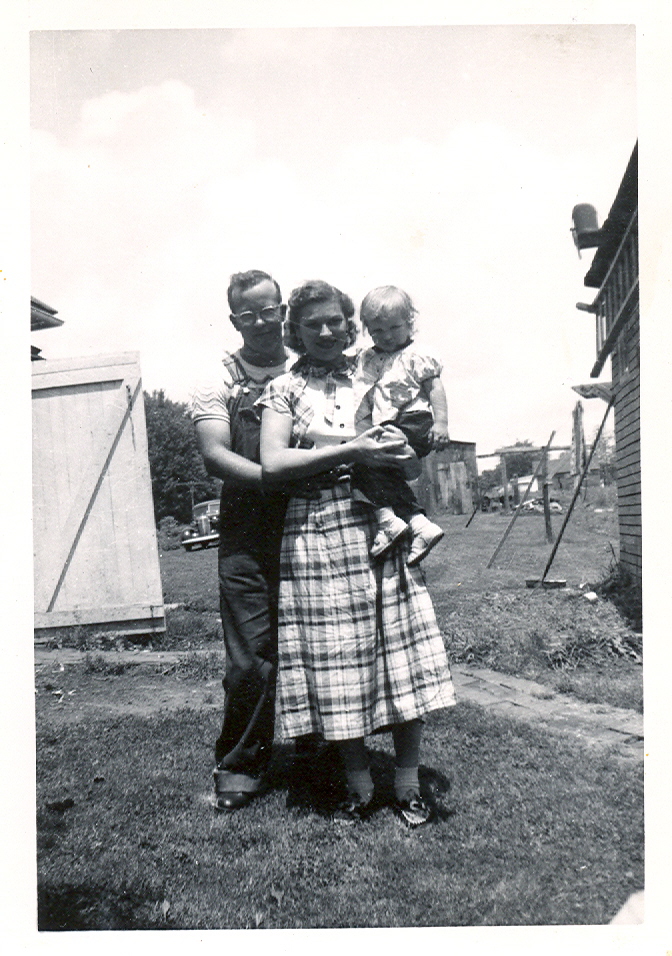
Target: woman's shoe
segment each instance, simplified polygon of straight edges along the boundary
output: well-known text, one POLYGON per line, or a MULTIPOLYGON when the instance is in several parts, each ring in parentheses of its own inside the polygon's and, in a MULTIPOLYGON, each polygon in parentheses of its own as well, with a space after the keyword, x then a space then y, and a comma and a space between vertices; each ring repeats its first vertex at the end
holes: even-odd
POLYGON ((429 822, 432 816, 432 810, 428 803, 425 801, 418 791, 413 789, 408 791, 402 799, 397 799, 394 805, 395 812, 406 825, 411 828, 416 828, 429 822))
POLYGON ((353 792, 348 794, 346 798, 342 801, 333 813, 333 821, 342 824, 351 825, 363 821, 366 817, 370 809, 370 803, 365 803, 359 795, 353 792))

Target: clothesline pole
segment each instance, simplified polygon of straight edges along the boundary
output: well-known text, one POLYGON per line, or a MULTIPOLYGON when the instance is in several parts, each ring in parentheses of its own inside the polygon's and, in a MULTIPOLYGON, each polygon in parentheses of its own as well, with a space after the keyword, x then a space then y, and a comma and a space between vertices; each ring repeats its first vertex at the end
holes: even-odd
MULTIPOLYGON (((510 522, 503 535, 496 549, 486 567, 489 569, 494 562, 505 541, 513 527, 535 480, 550 447, 556 431, 553 431, 546 445, 543 450, 534 472, 528 484, 522 499, 515 510, 510 522)), ((506 484, 505 486, 505 499, 508 497, 506 484)))
POLYGON ((466 525, 465 524, 465 528, 468 528, 476 514, 480 506, 480 501, 478 501, 472 512, 472 513, 466 525))
POLYGON ((588 472, 595 451, 598 445, 606 420, 614 402, 613 396, 608 403, 606 411, 595 438, 589 455, 579 479, 556 541, 542 576, 539 582, 540 587, 543 583, 549 571, 557 551, 572 512, 579 495, 584 479, 588 472))

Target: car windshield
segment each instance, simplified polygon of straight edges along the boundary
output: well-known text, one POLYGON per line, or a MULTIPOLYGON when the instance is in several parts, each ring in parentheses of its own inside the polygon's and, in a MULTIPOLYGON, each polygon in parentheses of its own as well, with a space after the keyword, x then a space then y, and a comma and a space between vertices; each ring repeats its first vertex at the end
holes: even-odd
POLYGON ((206 515, 219 514, 219 501, 213 500, 214 501, 203 502, 194 506, 193 511, 193 517, 196 518, 206 515))

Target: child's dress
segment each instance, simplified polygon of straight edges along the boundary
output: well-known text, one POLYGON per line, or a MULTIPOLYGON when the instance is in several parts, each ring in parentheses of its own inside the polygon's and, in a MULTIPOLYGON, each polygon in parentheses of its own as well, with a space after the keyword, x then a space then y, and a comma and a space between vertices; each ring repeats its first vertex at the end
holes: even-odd
POLYGON ((399 425, 405 432, 405 427, 411 425, 412 433, 408 439, 417 454, 422 458, 432 447, 426 445, 427 435, 433 423, 433 417, 428 395, 428 387, 431 380, 442 377, 442 363, 426 350, 419 349, 412 341, 391 354, 374 347, 363 350, 359 355, 355 381, 356 429, 358 434, 370 427, 391 422, 399 425), (421 446, 417 449, 413 443, 415 430, 421 446))
MULTIPOLYGON (((430 381, 441 376, 442 366, 438 359, 417 349, 411 342, 398 350, 389 354, 374 347, 359 352, 355 383, 355 426, 358 435, 375 425, 394 424, 400 429, 419 458, 425 457, 431 450, 431 431, 434 421, 432 410, 428 399, 427 387, 430 381)), ((368 468, 356 465, 353 469, 353 484, 375 508, 390 507, 405 522, 415 515, 424 513, 411 489, 398 470, 384 467, 368 468)))

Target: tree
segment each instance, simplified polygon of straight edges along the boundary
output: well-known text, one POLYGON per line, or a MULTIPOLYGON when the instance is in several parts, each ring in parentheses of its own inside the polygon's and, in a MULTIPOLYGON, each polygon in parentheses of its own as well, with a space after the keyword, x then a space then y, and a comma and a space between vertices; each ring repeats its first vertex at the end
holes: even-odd
POLYGON ((537 453, 525 450, 536 447, 528 440, 523 441, 516 441, 512 447, 515 448, 520 448, 520 452, 514 452, 506 455, 506 462, 507 474, 509 478, 529 475, 533 473, 539 457, 537 453))
POLYGON ((483 470, 479 476, 479 492, 482 494, 488 491, 488 490, 501 484, 501 466, 497 465, 494 469, 483 470))
MULTIPOLYGON (((506 455, 506 470, 508 479, 529 475, 533 473, 539 458, 539 453, 527 450, 535 447, 531 441, 516 441, 512 448, 520 448, 520 452, 511 452, 506 455)), ((479 475, 479 487, 482 492, 502 484, 502 470, 500 462, 494 468, 485 470, 479 475)))
MULTIPOLYGON (((617 463, 614 434, 603 432, 595 449, 591 470, 594 464, 599 465, 600 473, 600 479, 606 486, 615 481, 617 474, 617 463)), ((588 452, 595 439, 597 432, 595 433, 589 447, 588 452)))
POLYGON ((156 523, 166 516, 171 516, 183 523, 191 521, 192 495, 194 503, 218 497, 217 481, 207 475, 197 446, 194 427, 187 414, 187 404, 172 401, 166 397, 163 389, 144 394, 150 469, 156 523))

